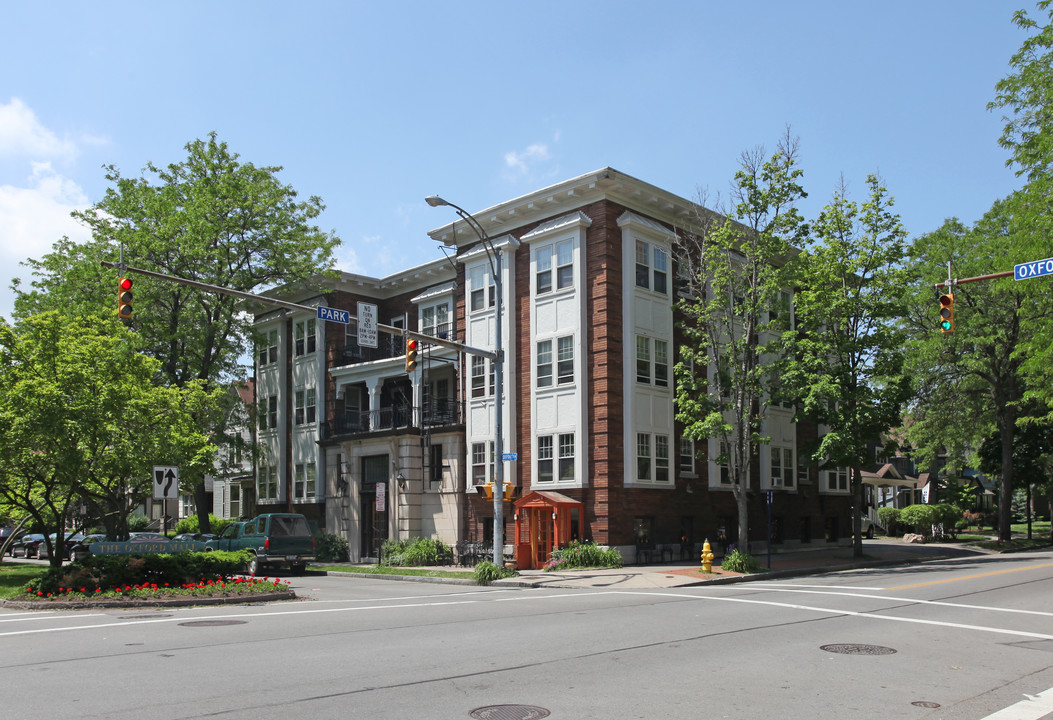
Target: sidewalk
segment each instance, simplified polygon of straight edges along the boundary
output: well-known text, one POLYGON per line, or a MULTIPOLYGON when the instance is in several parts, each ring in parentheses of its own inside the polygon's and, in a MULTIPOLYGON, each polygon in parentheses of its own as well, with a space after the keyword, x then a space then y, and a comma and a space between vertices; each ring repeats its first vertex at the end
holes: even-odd
MULTIPOLYGON (((889 566, 958 557, 983 556, 985 551, 953 544, 909 544, 897 539, 863 541, 863 559, 854 559, 852 546, 819 547, 771 554, 771 571, 747 575, 721 572, 716 564, 711 575, 702 574, 700 562, 675 562, 652 565, 631 565, 616 569, 595 569, 546 572, 539 570, 521 570, 519 576, 493 582, 493 586, 527 587, 621 589, 667 588, 764 580, 861 568, 889 566)), ((761 554, 757 559, 762 568, 767 568, 767 554, 761 554)))

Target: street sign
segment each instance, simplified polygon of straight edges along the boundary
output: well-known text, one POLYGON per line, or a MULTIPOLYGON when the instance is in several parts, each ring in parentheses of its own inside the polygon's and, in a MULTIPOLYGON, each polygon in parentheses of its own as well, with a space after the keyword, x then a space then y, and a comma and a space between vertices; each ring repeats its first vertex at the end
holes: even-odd
POLYGON ((325 306, 317 306, 317 318, 321 320, 336 322, 346 324, 350 324, 350 312, 346 310, 342 310, 325 306))
POLYGON ((1053 258, 1014 265, 1014 279, 1019 280, 1051 274, 1053 274, 1053 258))
POLYGON ((179 497, 179 475, 178 468, 173 466, 153 466, 153 472, 154 476, 153 493, 153 499, 175 499, 179 497))
POLYGON ((361 347, 378 348, 378 329, 377 312, 378 306, 370 303, 358 302, 358 343, 361 347))
POLYGON ((518 453, 502 453, 502 461, 518 461, 518 453))

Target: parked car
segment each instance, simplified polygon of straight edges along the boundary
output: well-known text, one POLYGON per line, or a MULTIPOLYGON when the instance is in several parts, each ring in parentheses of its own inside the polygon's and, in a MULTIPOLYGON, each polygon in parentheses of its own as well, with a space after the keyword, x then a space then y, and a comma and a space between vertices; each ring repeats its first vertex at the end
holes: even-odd
POLYGON ((168 537, 162 534, 153 532, 130 532, 128 542, 150 542, 167 541, 168 537))
POLYGON ((19 538, 25 534, 24 531, 9 527, 0 528, 0 548, 14 535, 14 539, 11 544, 7 549, 6 554, 12 554, 12 549, 14 544, 19 538))
POLYGON ((307 563, 315 559, 314 539, 306 519, 302 514, 275 513, 262 515, 250 521, 233 523, 224 529, 218 537, 208 541, 205 547, 206 551, 216 550, 225 551, 247 550, 253 555, 245 571, 250 574, 258 574, 264 567, 288 566, 293 573, 300 574, 306 569, 307 563))
POLYGON ((879 527, 866 516, 861 516, 861 534, 868 539, 873 539, 875 535, 875 528, 879 527))
POLYGON ((90 545, 97 542, 101 542, 106 540, 105 534, 90 534, 83 537, 68 548, 68 558, 72 563, 83 559, 91 555, 90 545))
POLYGON ((12 557, 36 558, 39 546, 44 542, 45 538, 44 534, 27 534, 15 542, 12 547, 12 557))
MULTIPOLYGON (((69 551, 70 545, 80 541, 84 536, 78 533, 76 534, 69 534, 65 535, 65 544, 63 550, 63 560, 69 560, 69 551)), ((50 553, 47 543, 43 542, 38 546, 37 559, 50 559, 50 553)), ((54 548, 56 544, 57 534, 53 532, 49 537, 51 543, 51 547, 54 548)))

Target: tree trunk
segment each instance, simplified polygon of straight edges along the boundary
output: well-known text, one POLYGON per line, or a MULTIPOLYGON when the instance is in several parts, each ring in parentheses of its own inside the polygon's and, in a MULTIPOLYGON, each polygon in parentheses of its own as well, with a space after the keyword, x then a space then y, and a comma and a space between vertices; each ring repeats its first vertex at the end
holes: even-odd
POLYGON ((1001 431, 1002 471, 1001 484, 999 498, 999 524, 998 541, 1007 542, 1011 540, 1011 511, 1013 488, 1013 471, 1012 452, 1015 421, 1011 418, 1006 418, 1002 423, 1001 431))

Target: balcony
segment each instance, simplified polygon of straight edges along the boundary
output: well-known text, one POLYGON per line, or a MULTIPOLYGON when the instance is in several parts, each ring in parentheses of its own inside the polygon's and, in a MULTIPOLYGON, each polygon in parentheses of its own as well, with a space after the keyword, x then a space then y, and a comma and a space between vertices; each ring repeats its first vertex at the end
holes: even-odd
POLYGON ((404 406, 385 407, 375 411, 354 412, 328 420, 323 425, 324 439, 400 431, 415 432, 425 429, 433 429, 459 426, 464 424, 463 404, 446 400, 427 404, 424 408, 412 408, 404 406))
MULTIPOLYGON (((334 368, 361 363, 366 363, 404 357, 405 351, 404 339, 399 336, 382 335, 377 348, 361 347, 353 336, 346 337, 343 353, 335 359, 334 368)), ((449 340, 457 340, 456 333, 452 332, 452 327, 449 323, 431 327, 426 327, 421 330, 422 334, 430 335, 449 340)))

